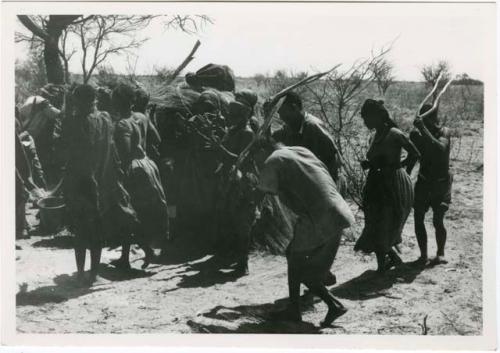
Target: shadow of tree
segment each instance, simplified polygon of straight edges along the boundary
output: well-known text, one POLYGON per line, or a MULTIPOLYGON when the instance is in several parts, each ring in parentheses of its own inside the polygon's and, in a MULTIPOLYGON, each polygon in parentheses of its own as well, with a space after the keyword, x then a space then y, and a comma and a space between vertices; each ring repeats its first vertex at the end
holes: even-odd
POLYGON ((51 238, 39 240, 31 245, 34 247, 45 247, 50 248, 69 249, 73 249, 74 245, 74 236, 65 235, 63 236, 56 236, 51 238))
POLYGON ((386 292, 396 283, 412 283, 418 275, 423 271, 424 267, 417 266, 415 262, 401 264, 402 265, 383 274, 380 274, 372 270, 368 270, 357 277, 339 285, 330 290, 332 294, 338 297, 353 300, 363 300, 372 299, 383 296, 392 297, 386 292))
POLYGON ((84 286, 80 285, 76 278, 75 274, 72 275, 65 274, 54 277, 54 281, 55 285, 46 286, 37 288, 31 291, 28 291, 28 285, 26 284, 21 285, 19 291, 16 295, 16 306, 35 305, 35 306, 50 303, 60 303, 75 298, 95 292, 105 290, 108 288, 100 287, 100 288, 84 286))

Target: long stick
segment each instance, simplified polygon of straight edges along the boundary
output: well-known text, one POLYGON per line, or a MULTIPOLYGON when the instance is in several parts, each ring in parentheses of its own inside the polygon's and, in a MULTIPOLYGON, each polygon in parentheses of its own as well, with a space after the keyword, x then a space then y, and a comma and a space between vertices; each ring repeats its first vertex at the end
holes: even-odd
POLYGON ((194 59, 194 55, 202 43, 198 40, 197 40, 193 48, 186 58, 184 60, 175 70, 169 78, 166 83, 166 85, 168 85, 172 83, 177 77, 184 68, 194 59))
POLYGON ((420 115, 418 116, 421 118, 423 118, 429 115, 436 110, 439 105, 440 100, 442 95, 446 92, 447 89, 453 81, 453 79, 450 79, 443 88, 438 95, 435 100, 431 109, 420 115))
POLYGON ((283 102, 283 97, 289 92, 301 86, 309 84, 313 82, 330 73, 340 66, 340 63, 328 71, 312 75, 305 78, 296 83, 289 86, 272 96, 268 100, 268 109, 265 115, 263 124, 254 136, 252 140, 239 155, 235 163, 235 169, 238 169, 247 157, 251 148, 256 142, 265 132, 270 127, 274 114, 276 113, 283 102))
POLYGON ((418 115, 427 100, 432 96, 438 87, 439 84, 442 77, 442 71, 438 76, 438 77, 434 86, 430 93, 425 97, 419 106, 417 113, 418 115))

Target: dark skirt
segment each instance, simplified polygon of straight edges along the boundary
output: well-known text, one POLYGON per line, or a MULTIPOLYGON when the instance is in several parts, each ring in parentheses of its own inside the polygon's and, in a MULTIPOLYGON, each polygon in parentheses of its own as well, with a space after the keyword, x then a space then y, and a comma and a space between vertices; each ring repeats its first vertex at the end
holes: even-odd
POLYGON ((147 241, 156 240, 163 241, 168 237, 169 229, 169 222, 167 208, 167 200, 162 185, 158 169, 155 163, 147 157, 134 159, 131 164, 127 173, 126 184, 126 188, 130 195, 132 205, 137 214, 141 234, 147 241))
POLYGON ((363 205, 365 220, 365 225, 363 231, 354 248, 355 251, 361 251, 366 253, 377 252, 387 253, 392 247, 402 242, 401 234, 412 207, 414 199, 414 191, 410 177, 403 168, 396 169, 391 168, 376 170, 370 170, 365 186, 363 198, 363 205))

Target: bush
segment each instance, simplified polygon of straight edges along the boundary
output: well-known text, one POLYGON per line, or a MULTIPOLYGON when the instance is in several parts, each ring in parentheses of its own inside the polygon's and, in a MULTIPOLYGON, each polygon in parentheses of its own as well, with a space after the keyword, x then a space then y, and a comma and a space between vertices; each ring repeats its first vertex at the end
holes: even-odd
POLYGON ((15 65, 15 99, 16 103, 24 102, 28 97, 34 95, 42 87, 47 83, 45 68, 42 51, 36 49, 31 51, 26 61, 20 61, 16 60, 15 65))

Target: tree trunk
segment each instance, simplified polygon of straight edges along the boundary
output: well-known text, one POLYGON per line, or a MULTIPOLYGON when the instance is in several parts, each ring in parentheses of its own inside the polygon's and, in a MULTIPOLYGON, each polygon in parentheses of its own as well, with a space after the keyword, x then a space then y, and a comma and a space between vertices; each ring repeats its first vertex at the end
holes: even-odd
POLYGON ((51 15, 47 24, 47 33, 51 39, 49 41, 45 41, 44 52, 44 60, 46 68, 47 78, 48 83, 61 84, 65 83, 64 76, 64 70, 60 56, 59 51, 59 40, 62 33, 62 29, 60 24, 58 22, 58 16, 51 15))
POLYGON ((64 84, 64 71, 59 55, 57 46, 55 46, 46 42, 44 48, 44 61, 46 69, 48 83, 60 84, 64 84))

